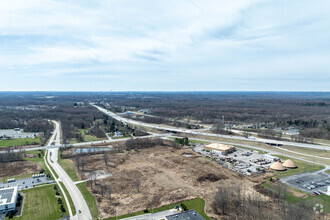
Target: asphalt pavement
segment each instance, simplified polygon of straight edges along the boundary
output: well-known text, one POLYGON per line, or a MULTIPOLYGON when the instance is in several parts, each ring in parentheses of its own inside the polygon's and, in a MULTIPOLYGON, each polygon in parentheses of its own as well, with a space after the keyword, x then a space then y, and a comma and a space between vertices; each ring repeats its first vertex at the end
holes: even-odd
POLYGON ((241 136, 229 135, 223 135, 219 134, 207 133, 200 131, 195 131, 187 129, 172 127, 168 126, 160 125, 149 124, 132 120, 130 119, 124 118, 108 110, 98 106, 94 104, 90 104, 93 106, 103 113, 108 115, 113 118, 126 124, 128 123, 147 127, 162 130, 172 131, 177 132, 189 134, 208 136, 219 137, 231 139, 248 141, 253 142, 259 142, 272 144, 277 145, 286 145, 307 148, 319 149, 326 150, 330 150, 329 146, 301 143, 285 141, 280 141, 268 139, 254 138, 246 138, 241 136))
POLYGON ((59 177, 56 181, 57 182, 61 181, 63 183, 67 190, 74 204, 76 211, 76 215, 72 216, 71 209, 68 207, 70 214, 71 219, 85 220, 89 220, 93 218, 92 217, 87 204, 83 196, 80 191, 75 184, 63 169, 57 162, 58 158, 58 148, 49 147, 54 141, 55 145, 61 146, 60 145, 60 126, 58 122, 54 121, 53 122, 56 126, 55 130, 51 139, 48 145, 49 149, 48 150, 47 158, 48 156, 48 161, 51 167, 52 167, 59 177), (81 210, 81 213, 79 213, 79 210, 81 210))
POLYGON ((172 210, 168 210, 156 213, 151 214, 151 213, 137 216, 121 219, 124 220, 160 220, 165 219, 166 216, 172 215, 178 213, 180 213, 175 209, 170 209, 172 210))

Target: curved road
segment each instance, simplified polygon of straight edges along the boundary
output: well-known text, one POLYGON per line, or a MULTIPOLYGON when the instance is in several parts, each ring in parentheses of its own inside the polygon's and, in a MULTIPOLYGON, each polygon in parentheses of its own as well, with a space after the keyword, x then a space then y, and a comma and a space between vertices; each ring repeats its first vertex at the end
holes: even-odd
POLYGON ((71 219, 85 220, 89 220, 92 219, 88 206, 83 196, 80 191, 71 179, 63 169, 57 162, 58 158, 58 147, 55 148, 50 146, 54 143, 54 145, 59 146, 60 144, 60 126, 58 122, 54 121, 52 121, 55 125, 56 126, 51 139, 50 140, 48 145, 47 146, 48 152, 47 156, 49 165, 50 165, 57 174, 59 177, 56 181, 56 182, 60 181, 63 183, 70 195, 74 204, 76 211, 76 215, 72 217, 71 209, 70 212, 69 210, 71 219), (80 214, 78 210, 82 210, 80 214))

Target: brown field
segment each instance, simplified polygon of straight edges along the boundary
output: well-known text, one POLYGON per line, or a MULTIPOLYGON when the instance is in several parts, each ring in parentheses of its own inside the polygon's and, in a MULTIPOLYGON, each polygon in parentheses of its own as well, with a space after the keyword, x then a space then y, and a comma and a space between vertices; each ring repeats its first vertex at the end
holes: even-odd
POLYGON ((17 161, 19 162, 1 163, 0 164, 0 178, 4 178, 16 176, 27 175, 38 173, 41 169, 40 165, 38 163, 27 161, 17 161))
POLYGON ((102 180, 97 180, 97 185, 89 189, 96 198, 100 216, 102 218, 114 216, 117 210, 117 215, 120 215, 142 210, 148 208, 171 204, 180 201, 198 197, 205 199, 206 203, 205 211, 210 217, 217 218, 210 208, 215 194, 219 185, 231 187, 234 185, 239 185, 248 192, 257 193, 253 186, 259 183, 256 181, 252 181, 222 167, 214 162, 204 158, 188 149, 173 150, 172 148, 161 146, 152 148, 139 150, 139 152, 134 151, 123 153, 110 155, 110 163, 106 167, 103 159, 103 155, 94 155, 88 157, 88 163, 85 168, 86 171, 99 170, 103 170, 114 175, 102 180), (101 191, 101 185, 106 185, 112 188, 111 203, 105 194, 102 198, 101 191), (140 180, 141 183, 139 192, 135 184, 135 180, 140 180), (193 155, 190 157, 184 157, 182 153, 188 153, 193 155))

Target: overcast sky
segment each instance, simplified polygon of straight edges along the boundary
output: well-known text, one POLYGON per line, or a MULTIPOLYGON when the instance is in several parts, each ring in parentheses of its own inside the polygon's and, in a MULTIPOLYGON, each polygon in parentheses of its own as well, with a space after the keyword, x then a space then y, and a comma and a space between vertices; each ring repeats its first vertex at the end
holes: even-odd
POLYGON ((136 91, 194 91, 198 90, 202 91, 330 91, 330 0, 173 0, 81 0, 77 1, 43 0, 0 0, 0 91, 21 90, 37 90, 136 91))

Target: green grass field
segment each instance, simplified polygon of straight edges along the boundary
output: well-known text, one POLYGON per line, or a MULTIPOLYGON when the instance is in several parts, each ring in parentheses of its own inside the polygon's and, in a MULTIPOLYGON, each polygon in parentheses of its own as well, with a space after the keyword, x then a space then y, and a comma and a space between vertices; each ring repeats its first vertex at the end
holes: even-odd
MULTIPOLYGON (((328 158, 330 157, 330 150, 314 149, 312 148, 304 148, 292 146, 283 145, 285 146, 281 146, 281 148, 289 150, 300 153, 306 154, 312 156, 310 157, 317 156, 328 158)), ((315 158, 315 160, 318 160, 318 158, 315 158)), ((330 147, 328 148, 330 149, 330 147)))
POLYGON ((46 186, 25 190, 25 195, 23 213, 21 217, 15 217, 15 219, 30 220, 43 219, 52 220, 59 219, 61 214, 64 216, 68 214, 67 207, 64 201, 63 204, 64 208, 65 206, 66 212, 61 212, 60 207, 61 205, 57 203, 57 199, 55 195, 54 185, 48 185, 46 186))
MULTIPOLYGON (((62 182, 60 182, 60 184, 63 189, 64 190, 67 197, 69 201, 72 213, 74 215, 76 214, 76 210, 74 204, 70 195, 66 188, 62 182)), ((64 202, 64 199, 63 200, 64 202)))
MULTIPOLYGON (((204 213, 205 202, 204 200, 200 198, 195 198, 197 199, 189 200, 177 203, 159 207, 158 208, 154 208, 153 211, 154 213, 163 211, 167 210, 172 209, 176 206, 180 205, 182 202, 185 206, 186 204, 187 209, 190 210, 194 209, 196 211, 203 217, 207 220, 212 220, 204 213)), ((128 214, 117 217, 117 219, 121 219, 136 216, 146 214, 144 211, 139 211, 137 212, 128 214)), ((116 220, 116 217, 112 217, 107 219, 105 220, 116 220)), ((151 209, 147 210, 151 213, 152 211, 151 209)))
POLYGON ((75 166, 73 161, 69 159, 61 159, 59 158, 58 162, 60 165, 74 182, 79 180, 75 171, 75 166))
POLYGON ((326 170, 326 173, 330 174, 330 170, 326 170))
POLYGON ((260 153, 261 154, 267 154, 268 152, 267 151, 255 149, 251 148, 238 145, 234 145, 235 147, 244 149, 256 151, 260 153))
MULTIPOLYGON (((95 136, 88 134, 86 134, 86 129, 79 129, 79 131, 82 135, 84 140, 84 142, 88 142, 97 141, 104 140, 107 138, 99 138, 95 136)), ((70 138, 69 140, 68 138, 68 143, 72 144, 77 143, 78 143, 78 140, 74 138, 70 138)))
POLYGON ((44 173, 46 174, 50 174, 52 177, 51 173, 47 167, 44 160, 44 154, 47 152, 44 150, 37 150, 33 151, 28 151, 28 154, 32 154, 36 157, 30 158, 29 157, 23 158, 27 161, 39 163, 40 166, 44 169, 44 173), (39 156, 40 153, 40 158, 39 156))
POLYGON ((206 141, 202 141, 193 139, 189 139, 189 143, 203 144, 207 144, 212 142, 206 141))
POLYGON ((90 211, 93 218, 94 219, 98 219, 98 209, 96 204, 96 200, 94 196, 89 192, 86 186, 86 183, 80 183, 76 185, 78 187, 82 194, 88 206, 90 211))
POLYGON ((24 138, 18 139, 4 140, 0 140, 0 147, 5 147, 16 146, 33 145, 37 145, 41 144, 40 138, 38 137, 34 138, 24 138))
POLYGON ((300 160, 290 158, 285 156, 279 155, 273 155, 283 160, 290 159, 295 163, 298 168, 294 169, 289 169, 285 171, 277 172, 276 173, 276 177, 280 178, 282 177, 300 173, 305 172, 314 172, 325 168, 324 166, 316 164, 314 164, 300 160))

